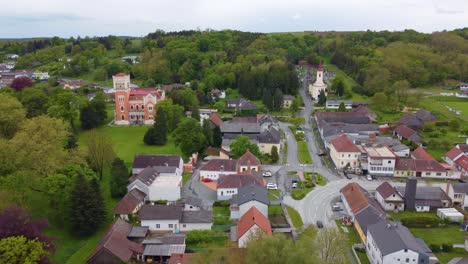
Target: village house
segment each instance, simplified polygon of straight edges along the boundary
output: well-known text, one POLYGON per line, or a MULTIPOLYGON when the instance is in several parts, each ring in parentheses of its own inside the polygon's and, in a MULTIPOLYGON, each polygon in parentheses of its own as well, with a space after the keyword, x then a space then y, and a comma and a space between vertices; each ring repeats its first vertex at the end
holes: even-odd
POLYGON ((224 91, 222 91, 218 89, 212 89, 210 92, 210 94, 212 98, 212 100, 224 99, 226 96, 226 92, 224 91))
POLYGON ((378 116, 365 105, 369 105, 368 104, 364 105, 364 103, 355 102, 352 104, 353 110, 352 108, 352 112, 358 113, 362 115, 364 115, 370 118, 371 122, 375 122, 378 116))
POLYGON ((336 167, 341 169, 344 168, 356 168, 360 166, 359 161, 360 156, 361 152, 357 146, 351 141, 347 135, 344 134, 330 141, 330 156, 336 167))
POLYGON ((397 222, 391 222, 382 218, 380 221, 368 227, 367 232, 366 253, 371 264, 383 264, 406 263, 410 263, 425 264, 429 263, 429 255, 431 252, 422 240, 416 239, 406 227, 397 222))
POLYGON ((152 167, 156 166, 157 167, 167 166, 170 167, 177 167, 176 173, 182 175, 184 162, 181 156, 171 155, 156 155, 140 154, 136 154, 133 161, 132 174, 134 175, 139 173, 143 170, 149 166, 152 167))
POLYGON ((452 202, 449 196, 439 187, 417 187, 417 179, 411 177, 407 182, 405 187, 396 187, 397 190, 401 195, 404 199, 405 203, 405 210, 410 210, 418 212, 422 212, 435 211, 439 208, 446 208, 451 206, 452 202))
POLYGON ((255 104, 249 101, 242 98, 237 98, 239 99, 230 99, 226 100, 226 107, 230 109, 235 109, 236 111, 249 110, 257 110, 258 108, 255 104))
POLYGON ((78 79, 77 80, 65 79, 60 79, 58 82, 60 86, 61 86, 65 89, 75 90, 88 84, 86 81, 78 79))
POLYGON ((237 224, 237 230, 238 248, 245 248, 249 240, 259 235, 272 236, 272 232, 271 225, 267 217, 262 214, 256 207, 251 207, 245 214, 241 216, 237 224))
POLYGON ((365 146, 371 146, 375 145, 386 146, 390 148, 396 156, 401 157, 410 157, 410 151, 409 147, 403 144, 397 139, 390 137, 382 136, 378 136, 374 133, 368 133, 370 134, 356 135, 347 135, 354 143, 359 148, 363 151, 365 146))
POLYGON ((457 145, 447 152, 445 156, 445 161, 449 164, 454 167, 464 175, 468 175, 468 144, 457 144, 457 145))
POLYGON ((432 112, 423 109, 419 109, 415 114, 409 113, 406 114, 397 121, 396 124, 403 125, 404 125, 416 131, 421 131, 423 127, 424 124, 428 122, 434 122, 436 121, 436 117, 434 116, 432 112))
POLYGON ((375 197, 376 199, 385 211, 393 211, 395 212, 404 211, 404 199, 402 195, 398 192, 396 188, 386 181, 379 186, 378 186, 376 190, 375 197))
POLYGON ((345 109, 349 110, 352 109, 352 101, 340 100, 327 100, 325 106, 326 109, 339 109, 339 107, 341 104, 342 102, 345 107, 345 109))
POLYGON ((182 176, 177 167, 169 166, 154 166, 145 168, 144 170, 130 178, 130 184, 126 187, 129 192, 136 188, 147 195, 146 200, 152 202, 158 201, 160 200, 175 201, 181 198, 182 176))
POLYGON ((414 130, 405 125, 400 125, 393 131, 393 135, 395 136, 400 140, 406 140, 411 141, 419 145, 422 144, 422 137, 414 130))
POLYGON ((87 264, 99 264, 103 263, 110 264, 114 264, 127 263, 131 261, 142 261, 143 259, 144 246, 141 244, 130 240, 129 236, 135 227, 121 219, 119 217, 108 229, 92 254, 87 260, 87 264))
POLYGON ((456 205, 460 206, 466 210, 467 207, 468 209, 468 183, 447 183, 448 185, 447 192, 448 196, 452 199, 453 204, 456 205))
POLYGON ((129 221, 129 216, 133 214, 136 214, 144 203, 145 203, 146 193, 142 192, 138 188, 134 188, 125 195, 118 203, 114 209, 113 212, 114 217, 118 217, 123 219, 127 221, 129 221))
POLYGON ((249 185, 254 184, 261 186, 265 186, 265 183, 262 177, 256 173, 253 174, 249 173, 242 174, 236 174, 224 175, 219 178, 217 182, 217 200, 228 200, 232 198, 232 196, 238 194, 238 189, 249 185))
POLYGON ((308 91, 309 89, 309 94, 312 98, 313 100, 317 101, 319 95, 322 91, 326 94, 324 95, 327 96, 327 84, 325 84, 323 78, 324 80, 323 67, 321 61, 317 69, 316 79, 314 83, 313 84, 309 84, 308 91))
POLYGON ((161 238, 159 234, 153 234, 143 239, 142 243, 144 246, 143 258, 144 262, 149 263, 170 263, 172 259, 181 254, 184 254, 186 247, 185 241, 187 236, 184 234, 164 234, 161 238))
POLYGON ((213 223, 212 211, 200 209, 201 210, 185 210, 185 204, 179 204, 165 205, 157 204, 155 205, 143 205, 139 212, 139 219, 141 223, 141 226, 148 226, 150 231, 170 231, 176 233, 181 231, 200 230, 211 230, 213 223))
POLYGON ((293 103, 294 99, 294 96, 290 95, 283 95, 282 100, 282 108, 288 109, 289 108, 290 108, 293 103))
POLYGON ((117 125, 142 124, 154 124, 155 108, 156 104, 165 99, 165 93, 163 90, 155 88, 132 88, 130 85, 130 75, 119 73, 113 76, 113 87, 115 90, 115 104, 114 123, 117 125))
POLYGON ((363 168, 367 168, 367 170, 370 175, 381 176, 393 176, 394 173, 397 156, 393 153, 391 149, 386 146, 372 146, 368 147, 364 147, 365 152, 367 157, 363 164, 363 168))
POLYGON ((250 208, 254 207, 258 209, 265 217, 268 217, 268 208, 269 202, 267 189, 263 186, 253 184, 238 189, 238 193, 232 196, 230 203, 230 219, 238 219, 244 215, 250 208))
POLYGON ((236 174, 238 172, 237 167, 237 160, 218 159, 214 159, 209 161, 204 165, 200 168, 200 178, 202 181, 206 179, 214 180, 215 181, 222 175, 236 174))

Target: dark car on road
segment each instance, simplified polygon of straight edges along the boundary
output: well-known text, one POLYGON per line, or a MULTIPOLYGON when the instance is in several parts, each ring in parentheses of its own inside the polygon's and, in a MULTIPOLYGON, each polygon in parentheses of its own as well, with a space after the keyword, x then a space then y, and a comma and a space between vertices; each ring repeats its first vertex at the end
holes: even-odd
POLYGON ((352 179, 352 176, 346 172, 344 172, 344 176, 348 179, 352 179))
POLYGON ((316 223, 317 228, 323 228, 324 227, 322 221, 318 220, 316 223))

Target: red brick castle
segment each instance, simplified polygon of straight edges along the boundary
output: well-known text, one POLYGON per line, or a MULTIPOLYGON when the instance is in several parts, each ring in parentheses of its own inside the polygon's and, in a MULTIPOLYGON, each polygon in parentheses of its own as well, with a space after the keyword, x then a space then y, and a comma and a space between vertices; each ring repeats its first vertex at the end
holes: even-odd
POLYGON ((123 73, 119 73, 113 76, 113 85, 115 92, 115 106, 114 123, 117 125, 144 124, 154 124, 155 108, 156 104, 165 99, 165 95, 164 91, 156 88, 130 88, 130 75, 123 73))

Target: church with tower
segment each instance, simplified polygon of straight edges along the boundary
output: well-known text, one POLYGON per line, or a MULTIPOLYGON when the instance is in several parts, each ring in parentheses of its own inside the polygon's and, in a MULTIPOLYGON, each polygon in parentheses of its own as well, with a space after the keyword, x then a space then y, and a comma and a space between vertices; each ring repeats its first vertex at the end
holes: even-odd
POLYGON ((155 88, 131 88, 130 83, 130 75, 123 73, 119 73, 113 76, 113 87, 115 91, 115 103, 114 124, 119 125, 146 124, 149 125, 154 124, 155 112, 155 105, 165 98, 165 93, 163 90, 155 88))
POLYGON ((318 65, 316 80, 313 84, 309 84, 309 93, 313 100, 317 100, 319 95, 321 91, 325 91, 325 95, 327 95, 327 85, 324 83, 323 78, 323 67, 321 61, 319 65, 319 67, 318 65))

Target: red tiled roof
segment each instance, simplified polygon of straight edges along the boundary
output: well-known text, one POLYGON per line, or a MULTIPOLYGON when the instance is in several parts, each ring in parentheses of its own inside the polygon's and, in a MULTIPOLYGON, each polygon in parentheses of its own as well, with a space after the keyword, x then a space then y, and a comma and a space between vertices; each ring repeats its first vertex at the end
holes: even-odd
POLYGON ((416 169, 415 160, 410 158, 398 158, 395 165, 395 170, 402 171, 415 171, 416 169))
POLYGON ((370 199, 369 195, 359 184, 355 183, 349 183, 339 191, 342 193, 346 200, 353 214, 355 214, 366 208, 371 205, 377 208, 379 206, 375 206, 373 202, 370 201, 370 199))
POLYGON ((140 204, 144 202, 144 198, 146 197, 146 194, 135 188, 129 192, 122 198, 114 209, 113 213, 116 214, 132 214, 137 206, 140 204))
POLYGON ((347 135, 343 134, 340 136, 335 138, 330 142, 333 146, 337 152, 360 152, 359 148, 351 141, 347 135))
POLYGON ((128 262, 134 255, 136 253, 142 254, 144 250, 144 246, 140 244, 131 241, 127 239, 127 236, 132 229, 132 225, 119 218, 109 227, 103 238, 99 243, 96 249, 91 257, 87 261, 87 263, 95 263, 95 258, 103 249, 108 250, 103 254, 111 254, 117 257, 124 262, 128 262))
POLYGON ((412 157, 417 160, 435 160, 428 152, 421 147, 419 147, 411 153, 412 157))
POLYGON ((446 170, 440 163, 435 160, 415 160, 415 168, 417 172, 427 171, 438 172, 446 172, 446 170))
POLYGON ((236 171, 237 167, 237 160, 218 159, 215 159, 208 161, 205 165, 200 168, 200 170, 209 171, 220 171, 222 170, 232 172, 232 171, 236 171))
POLYGON ((380 193, 381 196, 385 199, 396 192, 396 189, 390 184, 386 181, 385 182, 381 184, 381 185, 377 187, 376 191, 380 193))
POLYGON ((160 95, 160 90, 156 88, 140 88, 132 90, 130 94, 131 96, 146 95, 152 93, 150 94, 155 94, 160 95))
POLYGON ((239 188, 252 184, 256 184, 262 186, 264 186, 264 180, 260 178, 252 175, 244 174, 229 174, 231 175, 226 175, 219 178, 217 188, 239 188))
POLYGON ((238 222, 237 229, 237 235, 239 240, 252 226, 257 225, 260 229, 264 231, 266 235, 270 236, 272 235, 272 231, 270 223, 268 219, 255 207, 251 207, 244 215, 242 215, 238 222))
POLYGON ((395 129, 395 133, 396 133, 406 139, 408 139, 417 132, 414 130, 405 125, 400 125, 395 129))
POLYGON ((247 150, 238 160, 238 165, 245 165, 256 166, 260 166, 261 164, 260 160, 253 154, 249 151, 247 150))
POLYGON ((466 156, 462 156, 462 157, 456 160, 455 163, 462 168, 464 169, 462 170, 468 171, 468 157, 466 156))
POLYGON ((212 112, 209 117, 209 120, 215 125, 219 127, 220 127, 223 122, 222 120, 216 112, 212 112))
POLYGON ((468 144, 459 144, 457 145, 459 149, 463 151, 464 153, 468 153, 468 144))
POLYGON ((463 153, 459 148, 455 147, 454 147, 446 153, 446 157, 454 161, 455 161, 455 160, 458 156, 463 155, 463 153))

